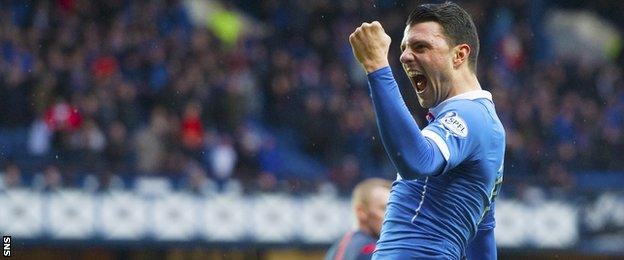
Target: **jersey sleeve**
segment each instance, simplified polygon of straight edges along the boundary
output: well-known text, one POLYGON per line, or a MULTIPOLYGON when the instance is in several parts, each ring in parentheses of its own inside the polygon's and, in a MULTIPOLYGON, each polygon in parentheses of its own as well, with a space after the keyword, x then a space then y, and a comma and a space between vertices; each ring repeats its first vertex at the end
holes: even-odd
POLYGON ((476 141, 480 133, 478 120, 474 114, 470 107, 460 110, 456 108, 444 112, 426 127, 423 129, 422 134, 436 144, 446 161, 446 165, 442 172, 442 174, 456 167, 471 156, 475 148, 476 141))
POLYGON ((370 91, 381 139, 387 154, 390 159, 403 179, 413 179, 424 176, 439 175, 444 167, 445 161, 441 152, 435 144, 430 140, 424 137, 416 122, 412 117, 404 102, 400 93, 399 88, 394 78, 390 67, 385 67, 369 74, 368 75, 370 91))

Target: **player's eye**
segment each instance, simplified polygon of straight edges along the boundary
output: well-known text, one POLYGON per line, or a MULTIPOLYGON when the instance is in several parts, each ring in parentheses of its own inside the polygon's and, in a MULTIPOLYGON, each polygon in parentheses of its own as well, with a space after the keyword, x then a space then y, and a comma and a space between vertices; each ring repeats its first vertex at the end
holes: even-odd
POLYGON ((427 46, 423 44, 416 44, 418 45, 414 46, 414 50, 419 53, 423 53, 426 49, 427 46))

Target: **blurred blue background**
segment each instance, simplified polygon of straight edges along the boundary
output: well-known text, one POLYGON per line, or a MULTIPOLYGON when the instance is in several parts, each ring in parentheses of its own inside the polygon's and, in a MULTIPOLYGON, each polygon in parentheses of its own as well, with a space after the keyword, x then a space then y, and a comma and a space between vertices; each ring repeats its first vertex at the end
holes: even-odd
MULTIPOLYGON (((16 254, 35 258, 49 251, 64 259, 66 249, 83 249, 74 257, 147 258, 317 259, 334 239, 351 227, 348 196, 357 182, 369 177, 395 178, 396 173, 386 157, 377 132, 365 76, 353 57, 347 36, 364 21, 379 20, 393 40, 389 57, 404 97, 418 125, 425 125, 424 115, 399 64, 399 45, 408 13, 420 1, 240 1, 179 0, 145 1, 104 1, 60 0, 52 1, 0 1, 0 203, 0 234, 14 236, 16 254)), ((477 71, 482 87, 493 94, 498 114, 507 130, 505 177, 497 213, 497 237, 503 258, 527 257, 620 256, 624 255, 624 106, 623 1, 488 1, 456 1, 473 15, 482 42, 477 71)))

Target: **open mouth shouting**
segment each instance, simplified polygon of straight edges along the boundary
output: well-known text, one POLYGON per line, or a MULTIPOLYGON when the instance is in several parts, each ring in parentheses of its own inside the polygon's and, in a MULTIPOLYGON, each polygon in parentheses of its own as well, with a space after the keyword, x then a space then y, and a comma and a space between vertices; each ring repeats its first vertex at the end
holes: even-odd
POLYGON ((415 86, 417 93, 421 93, 426 89, 428 81, 425 75, 415 71, 409 70, 407 70, 407 73, 410 80, 413 86, 415 86))

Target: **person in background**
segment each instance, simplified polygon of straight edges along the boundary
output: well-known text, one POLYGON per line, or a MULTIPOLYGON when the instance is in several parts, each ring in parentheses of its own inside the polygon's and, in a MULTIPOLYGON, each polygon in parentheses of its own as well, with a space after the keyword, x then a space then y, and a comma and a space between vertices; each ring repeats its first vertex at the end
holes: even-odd
POLYGON ((22 172, 18 165, 17 165, 13 163, 8 163, 5 168, 4 171, 4 175, 0 174, 0 190, 9 190, 9 189, 21 187, 22 183, 22 172))
POLYGON ((356 218, 356 229, 348 232, 332 245, 325 257, 326 260, 332 260, 371 259, 373 253, 375 249, 375 245, 379 237, 387 203, 390 195, 391 183, 390 181, 378 178, 372 178, 359 183, 355 188, 352 195, 352 206, 353 212, 356 218))

